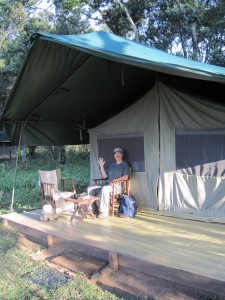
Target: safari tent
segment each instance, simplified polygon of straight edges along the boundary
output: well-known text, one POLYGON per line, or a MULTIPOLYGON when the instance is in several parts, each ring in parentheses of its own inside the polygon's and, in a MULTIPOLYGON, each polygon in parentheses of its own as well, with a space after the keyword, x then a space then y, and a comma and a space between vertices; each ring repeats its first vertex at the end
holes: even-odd
POLYGON ((14 143, 22 145, 45 145, 90 144, 91 154, 91 179, 99 175, 97 160, 98 156, 104 156, 108 165, 113 158, 112 148, 116 146, 123 147, 132 170, 131 192, 136 198, 139 209, 152 209, 221 217, 225 216, 225 91, 225 68, 204 64, 178 57, 106 32, 95 32, 81 35, 64 35, 34 34, 31 38, 31 46, 23 66, 3 112, 1 119, 7 134, 14 143))

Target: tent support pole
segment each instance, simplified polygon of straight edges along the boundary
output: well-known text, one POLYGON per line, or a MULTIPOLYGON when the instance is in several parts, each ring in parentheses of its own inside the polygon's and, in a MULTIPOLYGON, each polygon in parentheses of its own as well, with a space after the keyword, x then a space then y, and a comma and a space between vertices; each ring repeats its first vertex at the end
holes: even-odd
POLYGON ((22 125, 21 123, 20 130, 19 141, 17 149, 16 162, 14 173, 14 177, 13 186, 12 195, 11 199, 10 212, 14 211, 14 204, 15 188, 16 184, 17 168, 18 164, 19 150, 20 145, 21 141, 22 131, 22 125))
POLYGON ((157 210, 159 210, 159 201, 160 203, 159 194, 159 188, 161 177, 161 127, 160 112, 161 106, 159 86, 159 75, 158 72, 155 81, 157 88, 158 104, 159 102, 158 111, 158 125, 159 141, 158 140, 159 154, 158 158, 159 160, 158 175, 157 186, 157 210))

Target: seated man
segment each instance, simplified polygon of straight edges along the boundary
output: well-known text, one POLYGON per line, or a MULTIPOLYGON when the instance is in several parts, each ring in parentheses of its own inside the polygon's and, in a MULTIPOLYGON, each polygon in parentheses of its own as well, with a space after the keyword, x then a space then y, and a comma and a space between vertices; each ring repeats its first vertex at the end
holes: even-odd
POLYGON ((106 185, 95 187, 89 187, 87 192, 91 195, 100 197, 99 209, 99 213, 98 218, 104 218, 108 216, 109 215, 110 197, 110 193, 112 190, 111 182, 115 182, 118 180, 128 180, 130 176, 130 168, 127 162, 123 161, 123 158, 124 154, 122 149, 120 148, 115 148, 114 150, 114 154, 115 162, 112 163, 109 168, 108 172, 107 173, 104 167, 105 163, 104 159, 101 156, 98 161, 100 168, 101 173, 103 178, 107 178, 106 185))

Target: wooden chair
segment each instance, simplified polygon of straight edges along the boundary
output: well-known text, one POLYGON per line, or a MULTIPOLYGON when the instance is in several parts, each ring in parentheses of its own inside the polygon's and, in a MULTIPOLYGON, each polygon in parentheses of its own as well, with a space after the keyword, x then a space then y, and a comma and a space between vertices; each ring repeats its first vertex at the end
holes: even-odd
MULTIPOLYGON (((129 195, 130 191, 130 179, 126 180, 117 180, 116 182, 112 182, 112 191, 110 194, 110 203, 109 212, 112 217, 114 217, 115 211, 115 207, 119 207, 119 205, 121 201, 123 195, 129 195)), ((93 179, 93 181, 94 185, 98 186, 99 185, 105 184, 108 178, 101 178, 97 179, 93 179)))
POLYGON ((62 170, 58 169, 57 170, 45 171, 40 170, 38 171, 39 175, 39 179, 41 191, 41 197, 42 207, 47 204, 51 204, 55 220, 57 217, 57 208, 60 208, 62 211, 67 210, 67 205, 69 210, 69 208, 70 204, 63 199, 76 193, 76 183, 74 180, 70 179, 62 179, 61 176, 61 171, 62 170), (58 184, 60 181, 61 185, 62 191, 58 189, 58 184))
POLYGON ((130 179, 126 180, 122 180, 118 181, 112 183, 112 192, 110 196, 110 206, 111 216, 115 217, 114 216, 115 206, 117 205, 119 209, 119 205, 121 201, 123 195, 129 195, 130 191, 130 179))

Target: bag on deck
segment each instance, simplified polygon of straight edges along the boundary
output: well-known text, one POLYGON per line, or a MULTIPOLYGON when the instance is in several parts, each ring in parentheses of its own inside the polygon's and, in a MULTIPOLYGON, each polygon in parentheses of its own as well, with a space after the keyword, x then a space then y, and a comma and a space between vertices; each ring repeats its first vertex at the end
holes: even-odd
POLYGON ((130 195, 126 195, 122 196, 122 199, 120 204, 118 213, 119 217, 134 217, 137 213, 137 207, 136 202, 134 197, 130 195))

